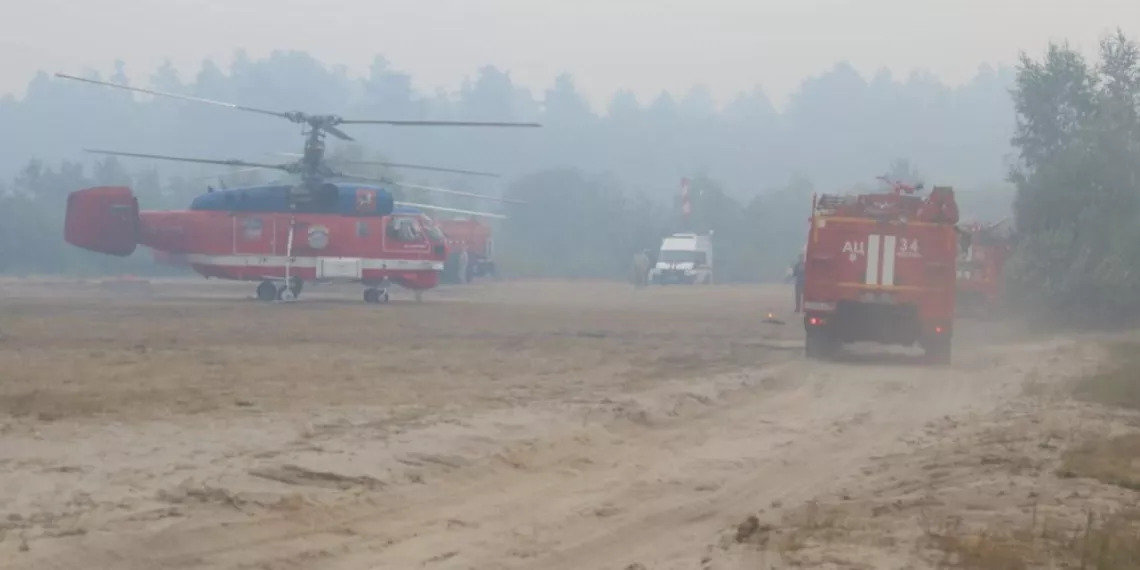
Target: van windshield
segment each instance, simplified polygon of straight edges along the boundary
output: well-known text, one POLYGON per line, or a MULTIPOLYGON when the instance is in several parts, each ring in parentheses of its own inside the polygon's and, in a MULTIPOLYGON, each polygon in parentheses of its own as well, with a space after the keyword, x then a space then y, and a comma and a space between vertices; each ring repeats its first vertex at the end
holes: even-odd
POLYGON ((660 262, 672 263, 703 262, 704 252, 699 252, 691 250, 663 250, 659 253, 658 260, 660 262))

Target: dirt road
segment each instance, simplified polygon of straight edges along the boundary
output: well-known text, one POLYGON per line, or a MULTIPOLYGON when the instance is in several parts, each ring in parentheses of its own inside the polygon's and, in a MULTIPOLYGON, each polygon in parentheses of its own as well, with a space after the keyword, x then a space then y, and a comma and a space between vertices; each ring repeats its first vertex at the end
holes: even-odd
MULTIPOLYGON (((962 326, 953 366, 933 368, 895 358, 854 356, 844 363, 805 362, 795 344, 803 330, 795 326, 760 325, 762 312, 787 306, 784 288, 682 288, 641 291, 605 284, 502 284, 446 290, 424 305, 398 302, 378 310, 330 293, 305 306, 272 307, 250 302, 203 302, 186 286, 156 285, 151 300, 52 300, 8 286, 0 346, 3 503, 9 521, 0 549, 0 568, 41 569, 88 568, 543 568, 754 568, 774 555, 765 549, 725 549, 722 536, 753 514, 765 519, 797 511, 820 497, 856 498, 902 492, 924 468, 904 458, 955 440, 1024 403, 1026 378, 1059 383, 1095 363, 1095 355, 1070 341, 1016 341, 962 326)), ((867 565, 921 555, 881 546, 858 554, 867 565)))

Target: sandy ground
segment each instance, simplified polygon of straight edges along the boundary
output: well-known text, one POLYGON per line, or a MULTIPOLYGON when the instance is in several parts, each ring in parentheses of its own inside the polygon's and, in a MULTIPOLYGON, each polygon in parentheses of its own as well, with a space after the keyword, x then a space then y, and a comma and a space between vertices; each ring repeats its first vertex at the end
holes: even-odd
POLYGON ((1127 500, 1126 492, 1050 475, 1059 449, 1088 431, 1130 422, 1071 403, 1059 395, 1064 383, 1094 367, 1100 354, 1090 340, 1029 337, 993 323, 959 323, 953 366, 927 367, 901 354, 855 352, 845 362, 805 362, 788 288, 715 286, 648 289, 601 283, 482 283, 433 291, 421 305, 398 293, 387 306, 365 305, 354 288, 311 289, 292 305, 253 302, 251 285, 175 280, 120 286, 46 280, 6 280, 0 288, 0 568, 40 569, 531 568, 769 568, 793 564, 824 568, 935 568, 946 554, 947 525, 988 525, 1049 510, 1058 519, 1079 517, 1083 507, 1127 500), (784 327, 760 323, 769 309, 790 323, 784 327))

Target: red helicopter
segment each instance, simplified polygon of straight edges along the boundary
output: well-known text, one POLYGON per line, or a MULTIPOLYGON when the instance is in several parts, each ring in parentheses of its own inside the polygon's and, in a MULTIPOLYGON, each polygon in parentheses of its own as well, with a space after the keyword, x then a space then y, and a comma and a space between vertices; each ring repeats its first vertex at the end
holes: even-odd
MULTIPOLYGON (((354 140, 337 127, 344 124, 380 124, 402 126, 451 126, 540 127, 537 123, 437 121, 351 120, 334 115, 311 115, 299 112, 278 112, 76 77, 57 73, 56 77, 280 117, 304 125, 305 151, 296 162, 279 164, 181 157, 85 149, 94 153, 220 165, 281 170, 301 177, 300 183, 211 190, 196 197, 186 211, 140 211, 138 201, 129 187, 101 186, 76 191, 69 194, 65 222, 65 241, 77 247, 114 256, 130 256, 140 244, 162 253, 164 258, 182 260, 204 277, 258 282, 257 299, 291 301, 298 298, 305 282, 362 282, 366 303, 385 303, 391 283, 413 290, 420 301, 423 291, 436 287, 449 251, 442 231, 421 209, 500 218, 505 216, 395 200, 389 186, 519 203, 514 201, 446 189, 354 175, 331 168, 324 160, 326 132, 342 140, 354 140)), ((488 173, 405 164, 358 161, 355 163, 484 175, 488 173)))

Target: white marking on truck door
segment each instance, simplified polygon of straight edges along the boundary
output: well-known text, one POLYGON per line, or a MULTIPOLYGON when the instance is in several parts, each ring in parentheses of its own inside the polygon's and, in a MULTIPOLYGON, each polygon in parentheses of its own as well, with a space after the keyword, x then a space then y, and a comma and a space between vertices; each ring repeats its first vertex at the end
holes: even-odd
POLYGON ((894 285, 895 262, 896 250, 896 236, 885 236, 882 253, 883 258, 882 277, 881 285, 888 286, 894 285))
POLYGON ((865 242, 858 242, 846 241, 841 252, 847 254, 850 261, 854 263, 860 255, 866 255, 865 242))
POLYGON ((865 278, 865 283, 869 285, 877 285, 878 279, 880 248, 880 236, 876 234, 872 234, 868 236, 867 247, 865 278))

